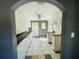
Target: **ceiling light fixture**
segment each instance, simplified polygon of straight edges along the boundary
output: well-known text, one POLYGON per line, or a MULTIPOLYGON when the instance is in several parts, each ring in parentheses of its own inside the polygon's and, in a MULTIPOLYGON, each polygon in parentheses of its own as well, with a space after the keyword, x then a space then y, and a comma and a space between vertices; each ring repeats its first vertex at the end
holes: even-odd
POLYGON ((39 13, 36 13, 36 14, 39 20, 40 18, 41 20, 41 16, 43 16, 39 13))

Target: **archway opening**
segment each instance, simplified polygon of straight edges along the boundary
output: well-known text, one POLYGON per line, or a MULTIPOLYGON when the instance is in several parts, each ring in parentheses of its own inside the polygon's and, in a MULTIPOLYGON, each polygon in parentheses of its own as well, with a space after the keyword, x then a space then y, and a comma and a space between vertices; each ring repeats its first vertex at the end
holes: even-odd
POLYGON ((57 7, 56 6, 46 2, 44 3, 35 2, 31 2, 26 4, 25 4, 21 6, 17 9, 15 10, 17 11, 14 11, 16 28, 17 44, 18 44, 17 48, 18 54, 18 59, 23 59, 32 57, 33 59, 35 56, 35 59, 37 55, 44 56, 41 58, 46 58, 47 55, 50 59, 50 55, 51 57, 51 58, 55 59, 58 58, 60 59, 60 54, 62 53, 56 54, 56 52, 60 52, 61 50, 61 40, 62 24, 62 14, 63 12, 57 7), (41 31, 41 33, 45 33, 44 32, 45 31, 45 32, 46 37, 44 38, 45 37, 39 37, 35 39, 39 39, 40 38, 40 39, 39 41, 35 40, 33 42, 33 38, 34 34, 36 36, 40 36, 38 35, 41 31), (40 29, 40 25, 42 25, 41 28, 43 28, 43 29, 46 28, 46 31, 45 30, 44 31, 42 29, 40 32, 37 30, 39 30, 37 27, 38 23, 40 23, 39 26, 40 29), (46 21, 47 23, 47 29, 45 26, 45 24, 41 22, 45 22, 46 21), (32 27, 32 22, 34 23, 32 27), (37 50, 32 50, 34 48, 37 50), (34 44, 35 43, 37 44, 34 44), (40 48, 42 49, 39 49, 40 48))

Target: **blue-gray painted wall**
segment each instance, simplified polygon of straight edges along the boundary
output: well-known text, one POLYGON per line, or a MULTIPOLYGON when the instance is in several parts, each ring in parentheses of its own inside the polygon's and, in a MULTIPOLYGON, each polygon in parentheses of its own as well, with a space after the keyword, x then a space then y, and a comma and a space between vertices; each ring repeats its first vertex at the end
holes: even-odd
MULTIPOLYGON (((79 25, 78 27, 79 19, 78 21, 79 17, 78 11, 79 13, 78 9, 79 10, 77 6, 78 6, 77 3, 79 2, 75 2, 78 0, 58 0, 59 2, 63 4, 66 9, 66 12, 64 12, 63 19, 63 25, 62 40, 62 54, 61 59, 79 59, 79 39, 78 41, 79 35, 79 25), (72 32, 75 32, 76 33, 75 38, 72 39, 70 36, 71 31, 72 32), (76 39, 78 40, 75 40, 76 39)), ((18 1, 20 0, 0 0, 0 59, 17 59, 17 53, 16 49, 17 45, 16 43, 16 39, 12 39, 16 37, 17 36, 13 34, 12 31, 13 28, 12 27, 11 19, 10 8, 12 5, 18 1)), ((14 32, 15 34, 15 31, 14 32)))
POLYGON ((79 21, 78 20, 79 18, 76 17, 78 17, 77 13, 78 15, 78 11, 77 8, 78 10, 77 4, 77 0, 61 0, 63 1, 59 0, 57 1, 59 1, 65 6, 66 10, 64 13, 63 18, 63 23, 62 27, 63 25, 62 34, 62 49, 61 47, 62 50, 61 59, 79 59, 79 40, 78 39, 79 35, 78 37, 79 33, 79 27, 78 29, 79 26, 78 25, 79 21), (71 38, 71 33, 74 32, 75 33, 75 37, 73 38, 71 38))

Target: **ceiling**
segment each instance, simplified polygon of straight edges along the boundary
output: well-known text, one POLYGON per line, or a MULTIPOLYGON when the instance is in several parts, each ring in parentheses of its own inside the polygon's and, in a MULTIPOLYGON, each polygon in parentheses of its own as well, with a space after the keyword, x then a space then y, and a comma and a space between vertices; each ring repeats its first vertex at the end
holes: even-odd
POLYGON ((20 13, 28 19, 28 18, 33 19, 37 19, 39 13, 41 15, 42 19, 50 19, 56 12, 60 12, 61 10, 55 6, 51 4, 47 3, 43 3, 41 4, 40 2, 40 4, 37 2, 33 2, 25 4, 17 9, 17 10, 15 11, 20 13), (37 17, 36 18, 36 16, 37 16, 37 17))
MULTIPOLYGON (((49 26, 50 28, 49 28, 49 31, 53 31, 51 29, 52 28, 52 25, 49 24, 52 24, 53 23, 54 24, 55 21, 55 23, 58 22, 58 25, 59 25, 58 27, 60 26, 61 23, 61 19, 62 17, 61 16, 62 16, 62 11, 58 8, 57 7, 49 3, 38 3, 38 2, 30 2, 30 3, 25 4, 19 7, 15 12, 15 20, 16 20, 16 32, 19 33, 23 32, 27 30, 28 31, 28 29, 30 27, 30 20, 50 20, 49 23, 48 23, 50 26, 49 26), (38 15, 40 15, 40 19, 38 18, 38 15)), ((58 32, 60 32, 59 30, 58 32)), ((60 27, 61 28, 61 27, 60 27)), ((61 30, 61 29, 60 29, 61 30)))

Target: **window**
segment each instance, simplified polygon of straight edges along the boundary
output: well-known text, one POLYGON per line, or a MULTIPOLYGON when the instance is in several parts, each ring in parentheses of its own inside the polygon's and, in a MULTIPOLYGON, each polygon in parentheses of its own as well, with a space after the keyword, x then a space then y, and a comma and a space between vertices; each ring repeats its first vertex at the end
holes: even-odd
POLYGON ((42 22, 44 23, 41 23, 41 29, 46 29, 46 23, 42 22))

